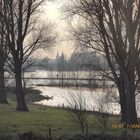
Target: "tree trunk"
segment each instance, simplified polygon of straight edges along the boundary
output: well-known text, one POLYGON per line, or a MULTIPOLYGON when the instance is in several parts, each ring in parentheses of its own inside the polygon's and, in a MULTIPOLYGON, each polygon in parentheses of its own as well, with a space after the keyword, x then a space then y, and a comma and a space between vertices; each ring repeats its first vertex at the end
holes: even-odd
POLYGON ((120 76, 118 80, 117 81, 117 86, 119 94, 119 99, 121 111, 121 122, 124 123, 126 122, 126 100, 125 95, 126 97, 125 88, 125 87, 123 75, 121 71, 120 72, 120 76))
POLYGON ((17 102, 17 106, 16 110, 19 111, 24 111, 22 112, 27 111, 28 111, 28 110, 25 100, 25 96, 24 91, 22 85, 22 80, 21 71, 19 67, 16 67, 15 80, 16 78, 16 92, 17 102))
POLYGON ((1 63, 2 59, 1 57, 0 60, 0 103, 8 103, 7 100, 7 98, 5 90, 5 86, 4 73, 4 64, 2 61, 1 63))
POLYGON ((126 117, 126 102, 124 88, 122 87, 117 88, 119 89, 120 105, 121 109, 121 122, 125 123, 126 117))
POLYGON ((129 84, 128 80, 127 82, 126 82, 121 79, 119 82, 119 85, 117 85, 118 87, 120 100, 121 114, 121 122, 127 124, 136 124, 138 123, 136 110, 135 97, 135 90, 133 90, 133 84, 129 84))
POLYGON ((133 88, 131 84, 127 84, 126 87, 126 124, 137 124, 138 123, 137 116, 136 108, 135 95, 135 90, 133 90, 133 88))

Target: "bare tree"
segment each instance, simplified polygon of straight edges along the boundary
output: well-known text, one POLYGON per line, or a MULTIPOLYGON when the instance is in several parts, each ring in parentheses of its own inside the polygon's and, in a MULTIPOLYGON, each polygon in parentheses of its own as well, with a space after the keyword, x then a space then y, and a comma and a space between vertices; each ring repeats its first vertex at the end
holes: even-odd
POLYGON ((4 22, 1 18, 0 22, 0 26, 2 26, 2 28, 0 28, 0 103, 7 103, 7 98, 5 90, 5 86, 4 73, 5 72, 4 68, 6 60, 6 56, 9 54, 8 53, 6 43, 4 32, 5 26, 4 27, 4 22), (5 57, 5 53, 6 55, 5 57))
POLYGON ((69 111, 71 120, 73 121, 76 126, 78 126, 81 131, 83 135, 88 135, 88 117, 89 115, 87 111, 86 97, 85 99, 84 95, 82 95, 82 92, 78 92, 80 93, 77 93, 73 95, 73 93, 69 93, 69 99, 67 99, 67 100, 69 107, 69 111))
POLYGON ((95 117, 97 121, 96 122, 100 129, 101 128, 103 132, 103 134, 106 129, 107 129, 110 116, 110 112, 109 112, 111 108, 111 105, 108 99, 107 93, 105 94, 105 93, 100 96, 99 95, 96 97, 94 97, 96 101, 96 106, 95 106, 98 112, 99 113, 95 114, 95 117))
POLYGON ((4 28, 4 24, 3 20, 0 20, 0 23, 3 28, 0 28, 0 103, 7 103, 7 99, 5 91, 5 87, 4 72, 5 72, 4 68, 6 60, 6 56, 5 58, 4 54, 7 53, 7 49, 5 40, 4 31, 3 32, 4 28))
POLYGON ((4 24, 6 25, 5 35, 8 42, 8 47, 10 51, 10 55, 8 58, 9 62, 9 66, 14 73, 15 74, 16 88, 17 106, 16 110, 19 111, 28 111, 28 109, 25 100, 25 96, 23 88, 22 73, 24 69, 24 64, 29 58, 33 52, 39 48, 51 46, 49 45, 54 41, 54 37, 51 35, 53 35, 50 29, 52 28, 48 27, 44 27, 40 25, 38 21, 39 15, 39 11, 41 8, 41 4, 43 4, 44 0, 1 0, 2 6, 1 5, 0 15, 3 20, 4 20, 4 24))
POLYGON ((65 75, 66 69, 66 62, 65 57, 63 51, 61 55, 62 56, 57 56, 57 70, 59 73, 59 75, 58 75, 61 80, 59 81, 60 83, 59 82, 60 86, 62 86, 63 87, 65 83, 64 82, 65 75))
POLYGON ((112 80, 116 85, 118 89, 121 108, 121 121, 128 124, 133 124, 138 123, 137 118, 136 106, 135 99, 135 95, 136 91, 139 81, 139 72, 140 44, 140 4, 139 0, 69 0, 69 4, 66 8, 67 13, 71 15, 77 15, 80 19, 83 25, 80 29, 80 32, 78 32, 76 38, 81 42, 83 47, 92 51, 98 52, 102 55, 104 55, 108 63, 110 70, 108 71, 102 70, 106 76, 112 80), (117 70, 116 68, 117 65, 117 70))
POLYGON ((74 87, 75 85, 77 89, 79 88, 80 84, 79 80, 78 79, 80 78, 81 74, 81 72, 79 68, 80 68, 80 54, 77 53, 79 52, 74 52, 71 57, 70 62, 70 69, 71 69, 70 73, 70 77, 71 77, 75 80, 71 82, 74 82, 72 83, 74 87))

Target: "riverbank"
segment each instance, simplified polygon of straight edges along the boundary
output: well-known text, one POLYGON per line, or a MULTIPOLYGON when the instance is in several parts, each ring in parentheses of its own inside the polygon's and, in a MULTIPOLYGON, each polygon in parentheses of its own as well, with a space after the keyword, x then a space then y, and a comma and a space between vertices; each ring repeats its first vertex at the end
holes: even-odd
MULTIPOLYGON (((0 104, 0 140, 11 140, 11 138, 15 140, 17 140, 18 134, 18 133, 22 134, 28 132, 32 132, 36 135, 46 138, 49 136, 49 129, 51 129, 53 140, 60 138, 62 139, 60 140, 84 140, 84 138, 81 134, 81 132, 78 125, 76 125, 70 115, 69 109, 63 108, 57 108, 46 106, 33 104, 33 102, 35 102, 44 99, 43 95, 39 95, 41 92, 33 88, 26 89, 28 92, 26 99, 31 100, 27 102, 29 108, 29 112, 19 112, 15 111, 16 106, 15 97, 15 89, 10 87, 7 91, 9 104, 5 105, 0 104)), ((96 140, 95 137, 96 135, 97 140, 100 140, 100 135, 104 132, 106 136, 105 137, 110 139, 111 140, 119 140, 120 135, 126 131, 126 129, 122 128, 113 128, 114 123, 115 124, 120 124, 119 122, 120 118, 113 115, 110 115, 109 120, 107 124, 107 128, 104 130, 102 126, 99 121, 98 119, 97 121, 98 112, 88 111, 88 127, 89 135, 94 137, 90 140, 96 140)), ((136 128, 136 132, 134 136, 139 136, 140 132, 140 130, 136 128)), ((133 135, 132 130, 133 129, 129 129, 127 130, 129 134, 133 135)), ((40 139, 43 140, 47 140, 45 139, 40 139)))
MULTIPOLYGON (((33 87, 27 87, 25 90, 25 94, 26 102, 29 103, 37 102, 41 100, 46 99, 42 94, 41 96, 41 91, 36 89, 33 87)), ((6 92, 8 99, 8 100, 13 101, 17 100, 16 99, 15 87, 6 87, 6 92)))
MULTIPOLYGON (((46 107, 48 108, 40 108, 40 106, 28 104, 29 110, 29 112, 19 112, 15 111, 16 104, 14 101, 10 101, 9 104, 0 104, 0 140, 11 140, 11 138, 15 140, 17 140, 18 135, 19 133, 21 134, 29 132, 33 132, 33 133, 42 137, 46 137, 46 139, 49 135, 49 129, 51 129, 53 140, 57 139, 61 137, 61 140, 70 140, 73 136, 73 140, 83 140, 83 138, 80 131, 78 126, 74 123, 70 117, 69 111, 64 109, 54 108, 46 107), (79 139, 75 139, 75 137, 77 138, 79 139)), ((97 136, 98 138, 103 131, 103 128, 99 126, 95 115, 93 114, 89 114, 88 122, 89 130, 89 135, 97 136)), ((127 129, 116 128, 112 128, 112 124, 119 123, 119 119, 110 117, 106 130, 104 130, 105 134, 109 135, 109 137, 112 136, 118 137, 127 129)), ((139 136, 139 130, 136 130, 135 136, 139 136)), ((132 130, 130 129, 128 131, 132 136, 132 130)), ((111 139, 109 140, 113 140, 115 139, 111 139)))

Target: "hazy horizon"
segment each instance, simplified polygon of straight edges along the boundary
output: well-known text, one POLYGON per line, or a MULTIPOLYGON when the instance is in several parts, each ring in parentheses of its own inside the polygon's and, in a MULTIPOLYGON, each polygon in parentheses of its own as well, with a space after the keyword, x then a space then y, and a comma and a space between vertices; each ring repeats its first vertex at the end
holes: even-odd
POLYGON ((72 41, 70 41, 66 40, 66 36, 68 35, 68 26, 67 22, 63 19, 62 18, 63 15, 61 15, 61 10, 60 12, 62 4, 62 2, 61 1, 51 2, 47 1, 43 7, 43 13, 41 14, 43 21, 43 22, 47 23, 50 22, 48 23, 53 23, 55 24, 55 28, 57 35, 57 42, 52 49, 48 51, 49 50, 43 51, 45 50, 40 50, 40 53, 38 53, 38 52, 34 54, 34 57, 42 58, 47 57, 52 58, 52 59, 56 57, 57 53, 57 52, 61 55, 62 51, 66 57, 70 57, 71 53, 72 55, 73 49, 73 45, 72 41))

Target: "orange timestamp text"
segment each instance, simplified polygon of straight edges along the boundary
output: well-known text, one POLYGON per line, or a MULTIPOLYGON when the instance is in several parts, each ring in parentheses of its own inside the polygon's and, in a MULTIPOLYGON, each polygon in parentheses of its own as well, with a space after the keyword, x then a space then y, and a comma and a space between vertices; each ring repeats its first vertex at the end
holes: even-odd
POLYGON ((112 124, 112 128, 116 129, 117 128, 122 128, 135 129, 140 129, 140 124, 127 124, 119 123, 115 123, 117 124, 112 124))

